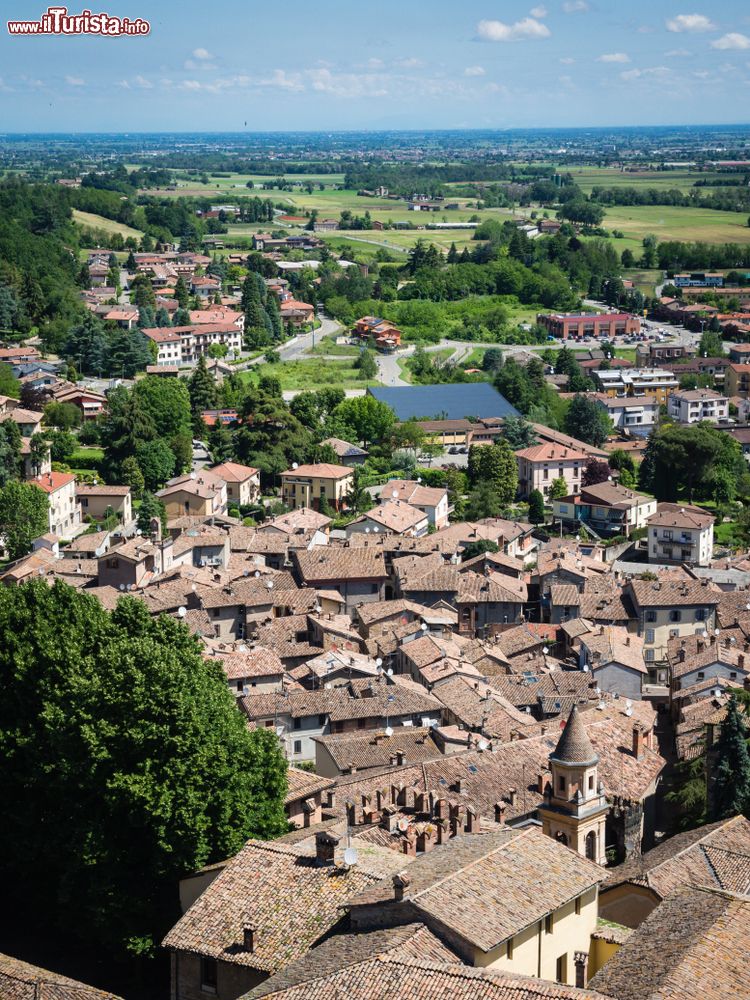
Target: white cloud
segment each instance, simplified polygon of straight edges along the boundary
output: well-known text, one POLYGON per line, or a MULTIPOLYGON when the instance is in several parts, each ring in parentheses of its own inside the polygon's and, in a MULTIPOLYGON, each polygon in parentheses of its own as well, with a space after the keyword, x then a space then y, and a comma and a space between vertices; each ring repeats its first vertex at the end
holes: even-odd
POLYGON ((530 10, 530 15, 535 18, 539 19, 543 18, 547 16, 548 12, 547 8, 543 5, 539 5, 534 7, 530 10))
POLYGON ((620 76, 622 80, 629 81, 642 78, 655 77, 662 77, 669 74, 670 70, 664 66, 657 66, 655 67, 640 69, 636 68, 622 72, 620 76))
POLYGON ((689 57, 691 54, 689 50, 683 49, 673 49, 667 51, 664 53, 665 57, 674 58, 678 58, 689 57))
POLYGON ((616 52, 614 53, 607 53, 599 56, 596 61, 604 63, 616 63, 621 64, 630 62, 630 58, 626 53, 620 52, 616 52))
POLYGON ((376 57, 372 57, 367 60, 366 64, 367 68, 371 69, 375 69, 382 68, 384 64, 382 59, 376 57))
POLYGON ((68 75, 65 78, 66 83, 71 86, 76 87, 80 87, 85 85, 85 79, 68 75))
POLYGON ((544 38, 549 37, 551 33, 546 25, 530 16, 512 24, 507 24, 498 20, 481 20, 477 26, 476 33, 479 39, 492 42, 508 42, 534 38, 544 38))
POLYGON ((409 69, 420 68, 424 66, 424 61, 416 57, 407 57, 395 61, 395 65, 401 68, 409 69))
MULTIPOLYGON (((284 69, 276 69, 270 76, 259 81, 261 86, 280 89, 285 91, 298 92, 305 89, 298 74, 288 74, 284 69)), ((322 69, 316 72, 324 73, 328 73, 328 70, 322 69)))
POLYGON ((469 66, 464 69, 464 75, 468 77, 480 77, 485 75, 486 71, 482 66, 476 65, 474 66, 469 66))
POLYGON ((737 32, 733 32, 724 35, 710 44, 712 48, 720 50, 745 50, 750 48, 750 38, 743 34, 737 32))
POLYGON ((588 11, 590 5, 584 0, 566 0, 562 6, 564 13, 569 14, 588 11))
POLYGON ((572 65, 576 62, 575 58, 571 57, 563 57, 559 59, 560 63, 564 65, 572 65))
POLYGON ((673 18, 666 21, 667 30, 674 33, 689 32, 697 33, 715 30, 715 25, 709 18, 704 15, 698 14, 680 14, 673 18))
POLYGON ((212 54, 204 48, 199 47, 193 50, 192 54, 195 59, 203 61, 208 61, 214 58, 212 54))
POLYGON ((153 89, 153 83, 149 80, 141 75, 137 75, 134 82, 139 88, 144 89, 153 89))

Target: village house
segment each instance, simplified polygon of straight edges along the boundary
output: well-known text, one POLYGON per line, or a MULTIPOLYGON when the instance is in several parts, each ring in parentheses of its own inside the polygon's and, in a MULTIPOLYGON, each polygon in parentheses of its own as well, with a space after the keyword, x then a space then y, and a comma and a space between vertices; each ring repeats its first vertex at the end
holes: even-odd
POLYGON ((47 493, 49 503, 48 514, 48 530, 61 539, 71 538, 79 529, 81 524, 81 508, 76 497, 76 480, 74 474, 51 471, 30 480, 32 484, 47 493))
POLYGON ((534 828, 515 830, 507 828, 478 837, 458 836, 414 859, 403 872, 349 898, 347 906, 353 931, 377 929, 419 920, 448 943, 466 965, 544 978, 555 982, 584 985, 591 935, 596 928, 598 887, 605 874, 598 865, 572 852, 534 828), (483 919, 475 919, 479 907, 483 919))
POLYGON ((40 1000, 53 997, 57 1000, 121 1000, 109 991, 100 990, 81 982, 36 966, 4 954, 0 954, 0 996, 15 1000, 40 1000))
POLYGON ((387 500, 391 499, 404 502, 422 511, 427 517, 430 526, 436 529, 442 529, 448 525, 450 511, 447 490, 442 488, 433 488, 423 486, 420 481, 398 480, 390 480, 383 485, 380 495, 381 504, 387 500))
POLYGON ((685 706, 701 700, 714 698, 717 683, 722 682, 736 686, 743 686, 750 675, 750 650, 747 642, 736 642, 734 636, 728 638, 711 633, 672 638, 668 643, 667 660, 669 670, 670 704, 673 718, 677 720, 685 706))
POLYGON ((328 445, 333 449, 341 465, 352 467, 363 464, 369 455, 368 451, 356 445, 338 438, 332 437, 321 441, 322 446, 328 445))
POLYGON ((315 316, 315 309, 313 305, 290 297, 281 300, 279 307, 282 323, 286 324, 290 324, 295 327, 302 327, 313 323, 315 316))
POLYGON ((156 543, 137 536, 130 540, 108 550, 97 558, 97 573, 98 585, 102 587, 108 586, 121 591, 130 590, 143 586, 151 581, 158 575, 172 568, 172 538, 167 538, 156 543))
POLYGON ((243 506, 251 505, 257 502, 260 494, 260 473, 258 469, 228 461, 211 467, 209 471, 214 476, 222 480, 226 485, 228 503, 233 503, 243 506))
POLYGON ((578 495, 572 494, 553 501, 553 525, 561 523, 572 531, 581 525, 592 529, 595 535, 610 536, 622 535, 627 537, 636 529, 645 527, 650 517, 657 511, 657 501, 613 482, 607 481, 581 489, 578 495))
POLYGON ((346 497, 353 483, 353 471, 347 466, 324 463, 299 465, 281 473, 283 503, 290 508, 309 507, 319 511, 323 497, 332 510, 341 510, 346 504, 346 497))
POLYGON ((227 483, 222 479, 208 470, 204 469, 196 472, 179 476, 168 481, 165 487, 156 494, 165 506, 168 519, 184 515, 199 516, 209 516, 215 514, 225 514, 227 509, 227 483))
POLYGON ((332 586, 336 588, 345 602, 348 612, 362 603, 377 602, 384 600, 388 576, 382 554, 355 549, 335 548, 327 546, 309 551, 294 550, 291 554, 295 572, 302 586, 325 589, 332 586))
POLYGON ((667 660, 668 643, 671 639, 693 635, 700 629, 710 632, 715 628, 716 608, 720 600, 718 592, 710 588, 707 580, 700 583, 686 578, 684 582, 668 579, 654 581, 633 579, 625 585, 624 592, 633 605, 638 634, 644 640, 644 658, 651 677, 657 684, 666 684, 668 679, 667 660))
POLYGON ((23 479, 30 480, 37 476, 51 472, 51 460, 49 447, 42 448, 40 454, 32 459, 31 438, 42 433, 42 424, 44 413, 37 411, 32 411, 13 404, 17 401, 8 400, 8 404, 0 413, 0 423, 10 419, 18 426, 21 436, 21 456, 24 464, 23 479))
POLYGON ((169 327, 163 328, 150 328, 141 330, 156 346, 157 351, 156 364, 160 366, 179 366, 182 362, 181 336, 176 328, 169 327))
POLYGON ((629 699, 640 699, 642 695, 642 686, 648 675, 643 656, 643 639, 621 627, 602 625, 581 636, 578 643, 579 649, 578 661, 581 669, 588 671, 599 689, 629 699))
POLYGON ((285 672, 283 664, 277 654, 271 650, 260 646, 249 648, 243 643, 227 643, 223 641, 205 639, 207 654, 220 664, 225 673, 230 691, 238 697, 251 693, 267 693, 282 690, 285 672))
POLYGON ((388 321, 376 316, 364 316, 355 323, 352 334, 362 341, 371 342, 377 349, 387 352, 392 352, 401 346, 402 334, 400 330, 388 321))
POLYGON ((132 519, 132 492, 130 486, 121 486, 93 485, 79 482, 76 486, 76 496, 80 503, 82 516, 95 520, 103 520, 109 511, 117 515, 121 523, 128 524, 132 519))
POLYGON ((610 397, 655 397, 660 404, 668 402, 670 394, 679 387, 679 383, 673 372, 658 368, 650 369, 601 369, 590 372, 602 393, 610 397))
POLYGON ((560 444, 538 444, 515 452, 518 465, 518 491, 520 497, 527 498, 533 490, 537 490, 547 497, 553 481, 558 478, 564 479, 570 493, 576 493, 580 487, 583 470, 588 458, 584 453, 560 444))
POLYGON ((729 400, 721 394, 713 390, 707 389, 695 389, 674 391, 669 397, 668 410, 670 417, 680 423, 689 424, 705 421, 715 423, 726 421, 729 415, 729 400))
POLYGON ((658 423, 659 415, 659 401, 655 395, 644 395, 636 397, 624 397, 610 396, 604 393, 598 393, 590 395, 611 421, 615 430, 637 435, 648 435, 653 428, 658 423))
POLYGON ((428 533, 429 523, 427 515, 420 509, 408 503, 397 500, 386 500, 376 506, 347 525, 346 530, 347 537, 356 532, 383 532, 389 534, 403 535, 413 537, 421 537, 428 533))
POLYGON ((662 502, 657 505, 656 511, 647 518, 648 532, 648 556, 650 561, 657 563, 685 563, 698 566, 709 566, 713 558, 714 517, 702 509, 694 506, 662 502))

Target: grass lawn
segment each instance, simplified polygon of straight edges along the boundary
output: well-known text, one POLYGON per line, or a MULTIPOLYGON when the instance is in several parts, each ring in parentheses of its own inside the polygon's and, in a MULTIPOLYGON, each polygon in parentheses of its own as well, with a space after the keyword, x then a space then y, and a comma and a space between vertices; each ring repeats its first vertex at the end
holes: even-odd
POLYGON ((647 235, 655 235, 659 241, 700 241, 708 243, 721 243, 728 242, 750 244, 750 227, 746 226, 747 216, 741 213, 727 212, 701 208, 666 206, 614 206, 607 208, 603 226, 611 232, 614 228, 623 232, 626 240, 613 240, 618 251, 625 249, 627 239, 640 242, 647 235))
POLYGON ((742 546, 746 544, 744 536, 740 531, 739 526, 734 522, 718 523, 714 525, 714 541, 716 545, 735 547, 742 546))
POLYGON ((634 269, 623 271, 623 277, 630 280, 634 283, 636 289, 649 296, 653 296, 655 292, 655 287, 664 281, 664 276, 662 271, 658 269, 634 269))
POLYGON ((74 222, 86 227, 93 229, 102 230, 108 233, 119 233, 125 239, 131 237, 138 240, 142 239, 143 233, 142 232, 115 221, 111 220, 99 215, 78 210, 73 209, 72 214, 74 222))
POLYGON ((360 348, 354 345, 338 345, 333 337, 326 336, 318 341, 310 353, 317 355, 335 355, 343 357, 349 357, 356 358, 360 353, 360 348))
POLYGON ((239 373, 244 380, 255 380, 256 376, 261 374, 278 378, 281 384, 282 390, 310 390, 333 386, 344 388, 357 388, 362 389, 380 384, 375 380, 364 380, 359 378, 359 372, 350 361, 330 361, 317 358, 306 360, 288 361, 277 364, 262 364, 248 371, 239 373))
MULTIPOLYGON (((405 357, 405 358, 396 359, 400 369, 400 374, 404 381, 413 382, 410 364, 414 357, 405 357)), ((433 363, 439 364, 447 360, 454 352, 452 348, 442 348, 435 351, 429 350, 429 356, 433 363)), ((461 362, 461 367, 465 367, 465 363, 461 362)))

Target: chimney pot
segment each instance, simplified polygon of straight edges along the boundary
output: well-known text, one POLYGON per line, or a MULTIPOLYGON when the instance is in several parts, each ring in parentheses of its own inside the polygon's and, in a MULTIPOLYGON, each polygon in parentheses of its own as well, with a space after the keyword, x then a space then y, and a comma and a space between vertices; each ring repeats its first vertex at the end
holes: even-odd
POLYGON ((255 951, 256 937, 256 929, 252 924, 247 924, 243 929, 243 945, 245 951, 251 953, 255 951))
POLYGON ((496 823, 501 824, 504 822, 504 813, 507 805, 503 802, 497 802, 494 807, 495 821, 496 823))
POLYGON ((336 848, 339 842, 339 838, 330 834, 325 831, 316 833, 316 859, 319 865, 328 865, 333 864, 336 848))
POLYGON ((407 872, 403 872, 393 876, 394 895, 395 901, 402 901, 404 897, 404 891, 409 887, 411 880, 407 872))
POLYGON ((639 761, 643 755, 644 747, 644 733, 639 725, 634 725, 632 733, 632 748, 634 757, 639 761))
POLYGON ((511 806, 515 806, 517 798, 517 789, 512 787, 509 791, 509 802, 511 806))

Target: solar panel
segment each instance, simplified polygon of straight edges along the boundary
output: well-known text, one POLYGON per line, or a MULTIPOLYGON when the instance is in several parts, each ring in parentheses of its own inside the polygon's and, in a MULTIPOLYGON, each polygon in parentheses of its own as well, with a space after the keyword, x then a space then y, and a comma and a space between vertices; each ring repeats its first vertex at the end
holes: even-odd
POLYGON ((495 417, 518 416, 518 411, 487 382, 431 385, 420 385, 396 387, 371 387, 367 393, 390 406, 399 420, 420 419, 463 419, 469 417, 495 417))
POLYGON ((474 765, 470 765, 469 764, 468 769, 471 773, 476 774, 478 770, 476 766, 474 765))

